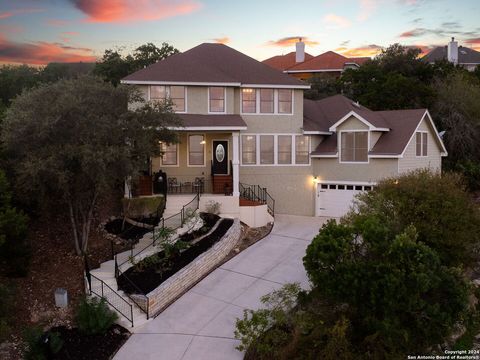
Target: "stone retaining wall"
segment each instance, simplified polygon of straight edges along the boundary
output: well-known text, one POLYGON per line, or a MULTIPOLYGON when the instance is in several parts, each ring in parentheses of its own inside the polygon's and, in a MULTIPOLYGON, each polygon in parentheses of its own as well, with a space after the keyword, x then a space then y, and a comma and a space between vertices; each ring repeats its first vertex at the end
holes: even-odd
MULTIPOLYGON (((147 295, 149 303, 149 315, 152 317, 157 315, 200 280, 215 268, 236 245, 241 235, 241 228, 240 221, 237 217, 230 228, 221 240, 217 242, 214 246, 199 256, 189 264, 168 279, 147 295)), ((147 306, 145 298, 132 295, 135 300, 145 310, 147 306)))

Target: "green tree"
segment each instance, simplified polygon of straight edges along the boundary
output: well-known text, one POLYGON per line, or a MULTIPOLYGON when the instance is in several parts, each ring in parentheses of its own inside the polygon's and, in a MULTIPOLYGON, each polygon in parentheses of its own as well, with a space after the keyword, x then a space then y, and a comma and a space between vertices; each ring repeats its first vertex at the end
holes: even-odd
POLYGON ((341 78, 342 90, 345 95, 358 101, 363 105, 374 110, 388 110, 429 107, 433 100, 433 93, 429 85, 434 73, 432 67, 427 63, 418 58, 421 50, 404 47, 398 44, 393 44, 372 60, 367 62, 358 69, 346 69, 341 78))
POLYGON ((6 264, 9 275, 18 276, 25 276, 27 271, 30 257, 30 253, 28 245, 26 241, 27 231, 27 217, 22 212, 13 207, 12 200, 12 193, 8 182, 4 172, 0 170, 0 259, 6 264))
POLYGON ((176 48, 164 42, 160 48, 152 43, 148 43, 140 46, 133 51, 133 54, 129 54, 125 56, 121 55, 120 50, 115 50, 107 49, 100 61, 96 63, 94 70, 94 74, 101 77, 106 81, 108 81, 117 86, 122 78, 136 71, 179 52, 176 48))
POLYGON ((38 84, 40 80, 40 70, 36 68, 25 65, 18 66, 12 65, 3 65, 0 69, 0 102, 5 106, 9 106, 12 100, 24 90, 31 88, 38 84))
POLYGON ((335 220, 331 220, 324 225, 307 249, 304 264, 312 284, 327 299, 338 306, 343 305, 352 326, 355 341, 365 354, 370 354, 371 358, 390 358, 395 355, 423 351, 432 346, 443 342, 467 310, 469 287, 458 269, 443 266, 436 252, 418 240, 417 232, 414 226, 410 226, 398 233, 394 233, 374 214, 352 224, 337 224, 335 220))
POLYGON ((14 166, 18 194, 36 199, 45 204, 62 204, 70 217, 76 254, 86 253, 95 206, 103 195, 108 194, 128 176, 133 175, 144 165, 145 159, 159 154, 159 141, 176 142, 176 133, 170 130, 169 126, 179 126, 179 120, 172 110, 170 103, 148 103, 131 87, 122 86, 116 87, 97 78, 87 76, 72 80, 61 80, 55 83, 42 85, 17 97, 8 111, 4 123, 2 137, 4 147, 14 166), (128 108, 128 103, 135 103, 134 107, 128 108))
POLYGON ((319 100, 330 96, 335 95, 340 93, 340 85, 339 80, 334 77, 330 76, 323 76, 319 75, 308 79, 308 83, 311 85, 311 89, 304 91, 304 97, 308 99, 315 100, 319 100))
POLYGON ((346 221, 354 223, 361 222, 373 215, 379 218, 386 229, 394 234, 402 233, 410 224, 415 226, 420 241, 435 250, 444 264, 451 266, 469 266, 477 257, 480 240, 480 211, 465 191, 465 187, 461 178, 454 174, 447 174, 441 175, 432 173, 427 170, 419 170, 401 176, 397 178, 387 179, 378 183, 374 190, 358 196, 357 211, 351 213, 346 221))

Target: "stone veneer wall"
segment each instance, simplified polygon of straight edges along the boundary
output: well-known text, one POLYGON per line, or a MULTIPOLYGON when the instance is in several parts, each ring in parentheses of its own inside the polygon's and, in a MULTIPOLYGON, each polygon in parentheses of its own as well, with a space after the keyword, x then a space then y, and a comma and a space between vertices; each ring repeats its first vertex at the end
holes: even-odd
MULTIPOLYGON (((215 268, 236 245, 241 235, 241 228, 240 221, 237 217, 230 228, 221 240, 217 242, 214 246, 199 256, 193 261, 168 279, 147 295, 149 303, 149 315, 152 317, 157 315, 200 280, 215 268)), ((146 299, 143 297, 132 295, 135 300, 142 308, 146 309, 146 299)))

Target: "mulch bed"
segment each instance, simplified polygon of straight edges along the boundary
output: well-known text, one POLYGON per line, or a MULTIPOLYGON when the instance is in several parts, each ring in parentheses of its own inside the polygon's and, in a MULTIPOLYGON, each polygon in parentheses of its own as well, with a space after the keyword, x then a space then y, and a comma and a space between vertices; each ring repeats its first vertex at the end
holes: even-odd
MULTIPOLYGON (((104 229, 109 233, 117 236, 125 240, 129 240, 135 242, 142 238, 146 234, 153 230, 143 227, 139 227, 126 222, 124 223, 123 218, 117 218, 106 223, 104 229)), ((158 224, 158 219, 155 223, 158 224)), ((144 222, 147 223, 147 221, 144 222)))
POLYGON ((59 353, 55 354, 53 359, 84 360, 109 360, 127 340, 130 334, 126 329, 118 325, 113 325, 105 335, 85 335, 79 332, 78 328, 54 327, 49 332, 58 332, 64 343, 59 353))
MULTIPOLYGON (((179 255, 171 259, 169 268, 161 268, 161 265, 155 265, 147 267, 141 271, 137 270, 136 266, 130 268, 118 277, 117 281, 119 289, 131 294, 136 293, 140 290, 143 294, 149 293, 170 277, 193 261, 197 257, 209 249, 223 237, 233 223, 233 219, 222 219, 217 228, 209 235, 205 237, 185 250, 179 255)), ((158 253, 159 258, 164 258, 163 250, 158 253)), ((191 238, 197 238, 195 236, 191 238)))

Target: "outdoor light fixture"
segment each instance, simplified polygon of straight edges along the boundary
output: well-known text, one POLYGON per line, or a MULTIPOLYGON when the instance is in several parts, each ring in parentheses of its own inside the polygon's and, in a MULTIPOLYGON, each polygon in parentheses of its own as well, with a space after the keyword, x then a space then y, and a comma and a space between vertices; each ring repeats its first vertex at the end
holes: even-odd
POLYGON ((204 140, 203 140, 199 143, 203 145, 207 142, 204 140))
POLYGON ((315 184, 319 183, 319 180, 317 176, 314 176, 313 179, 313 183, 315 184))

